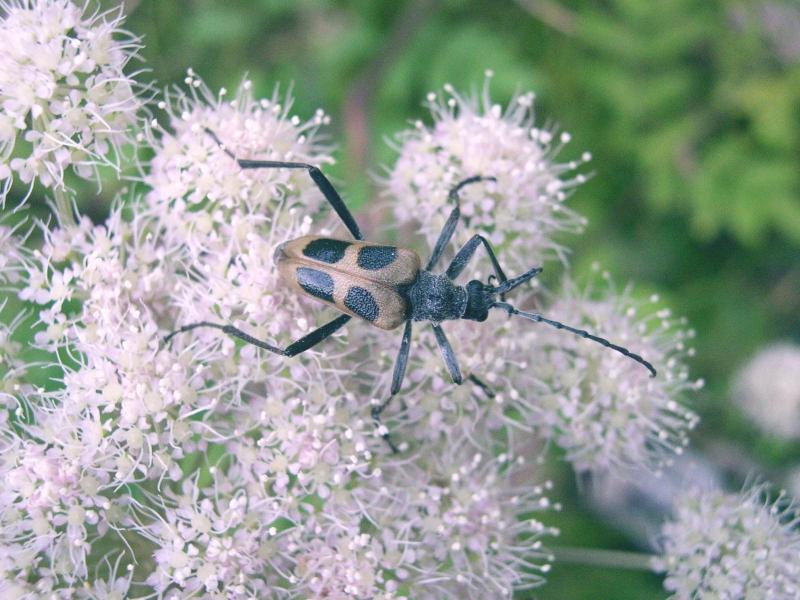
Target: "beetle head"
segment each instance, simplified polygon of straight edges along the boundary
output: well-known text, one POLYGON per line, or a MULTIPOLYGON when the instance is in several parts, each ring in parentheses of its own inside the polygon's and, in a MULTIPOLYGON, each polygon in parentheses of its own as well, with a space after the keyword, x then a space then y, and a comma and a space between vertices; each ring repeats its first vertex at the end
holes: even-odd
POLYGON ((472 280, 466 285, 467 295, 467 305, 462 318, 481 322, 487 319, 489 310, 495 301, 497 293, 494 287, 486 284, 478 280, 472 280))

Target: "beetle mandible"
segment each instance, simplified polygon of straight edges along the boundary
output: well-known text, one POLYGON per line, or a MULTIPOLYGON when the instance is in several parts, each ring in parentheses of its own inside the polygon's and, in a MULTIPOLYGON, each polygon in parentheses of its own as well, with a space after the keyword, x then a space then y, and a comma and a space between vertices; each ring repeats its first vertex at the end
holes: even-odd
MULTIPOLYGON (((535 267, 514 278, 506 277, 488 240, 477 233, 459 250, 443 273, 433 272, 452 237, 461 215, 459 193, 465 186, 483 181, 496 181, 495 177, 476 175, 463 180, 449 190, 449 199, 454 205, 424 269, 418 254, 410 249, 366 243, 354 218, 331 183, 318 167, 306 163, 239 159, 222 143, 214 132, 205 128, 219 147, 243 169, 280 168, 305 169, 355 240, 351 241, 315 236, 307 236, 281 243, 275 250, 274 261, 283 279, 298 292, 336 307, 343 314, 283 348, 255 338, 234 326, 202 321, 183 326, 166 336, 165 343, 177 334, 201 327, 217 328, 229 335, 279 355, 291 357, 306 351, 332 335, 355 315, 381 329, 390 330, 405 324, 399 352, 395 363, 389 399, 372 409, 372 418, 380 426, 380 415, 401 387, 407 369, 413 321, 430 321, 445 364, 454 383, 461 384, 463 379, 456 356, 441 326, 442 321, 463 319, 485 322, 491 309, 499 309, 516 316, 564 330, 601 344, 643 365, 655 377, 656 369, 641 356, 603 338, 532 312, 521 311, 505 301, 505 294, 536 276, 543 268, 535 267), (484 247, 495 273, 486 283, 473 279, 464 286, 453 283, 473 257, 479 246, 484 247), (492 277, 496 278, 498 285, 491 285, 492 277)), ((490 394, 488 386, 471 374, 470 379, 490 394)), ((395 451, 396 449, 385 431, 383 437, 395 451)))

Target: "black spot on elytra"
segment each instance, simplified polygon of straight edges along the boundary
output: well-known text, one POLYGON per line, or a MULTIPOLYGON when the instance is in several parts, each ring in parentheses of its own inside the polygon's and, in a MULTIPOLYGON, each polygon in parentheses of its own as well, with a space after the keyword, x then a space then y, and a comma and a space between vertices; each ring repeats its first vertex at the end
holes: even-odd
POLYGON ((303 249, 303 254, 307 257, 324 263, 334 264, 340 261, 344 256, 346 248, 351 244, 348 242, 324 238, 317 238, 308 243, 303 249))
POLYGON ((334 280, 328 273, 314 269, 305 267, 300 267, 296 270, 298 283, 303 290, 309 294, 319 298, 333 303, 334 280))
POLYGON ((353 286, 348 291, 345 298, 344 303, 346 307, 359 316, 364 319, 371 322, 377 319, 379 311, 379 307, 371 293, 367 290, 361 287, 353 286))
POLYGON ((358 251, 357 262, 358 266, 366 270, 378 270, 387 266, 396 260, 397 253, 397 248, 388 246, 364 246, 358 251))

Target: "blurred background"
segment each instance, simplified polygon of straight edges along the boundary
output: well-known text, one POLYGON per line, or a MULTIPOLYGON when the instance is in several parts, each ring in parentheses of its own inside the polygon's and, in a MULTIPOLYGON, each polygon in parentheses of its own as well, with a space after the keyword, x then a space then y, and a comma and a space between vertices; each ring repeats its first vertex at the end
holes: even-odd
MULTIPOLYGON (((213 89, 236 87, 246 73, 260 95, 270 95, 276 83, 294 88, 296 114, 305 119, 320 107, 333 116, 328 132, 339 163, 330 170, 351 205, 362 209, 379 194, 376 178, 395 157, 386 140, 416 119, 429 119, 422 103, 426 94, 449 82, 462 91, 482 86, 485 69, 493 69, 492 98, 504 104, 518 91, 535 90, 540 124, 553 124, 573 135, 560 160, 577 159, 585 150, 592 152, 591 179, 574 194, 570 205, 590 220, 585 234, 560 240, 572 250, 572 268, 578 278, 597 260, 621 283, 634 281, 639 295, 658 294, 698 330, 692 372, 707 385, 693 400, 703 420, 692 438, 701 480, 717 478, 736 490, 749 475, 788 487, 800 466, 800 179, 800 2, 793 0, 670 0, 607 0, 588 3, 575 0, 396 0, 392 2, 315 0, 181 0, 127 0, 127 28, 144 39, 143 57, 158 88, 181 83, 189 66, 213 89), (797 419, 795 428, 772 427, 758 415, 770 413, 780 403, 783 419, 797 419), (765 347, 783 341, 782 353, 742 368, 765 347)), ((645 482, 636 490, 594 485, 593 501, 578 491, 579 484, 569 469, 559 462, 554 469, 564 510, 549 521, 563 529, 558 545, 647 551, 647 516, 625 509, 626 500, 639 508, 659 504, 652 496, 669 495, 669 482, 645 482)), ((590 598, 663 598, 661 578, 645 573, 556 562, 547 585, 528 597, 547 599, 590 598)), ((120 184, 110 180, 101 192, 76 180, 82 210, 101 223, 120 184)), ((35 197, 34 212, 45 215, 44 197, 35 197)))

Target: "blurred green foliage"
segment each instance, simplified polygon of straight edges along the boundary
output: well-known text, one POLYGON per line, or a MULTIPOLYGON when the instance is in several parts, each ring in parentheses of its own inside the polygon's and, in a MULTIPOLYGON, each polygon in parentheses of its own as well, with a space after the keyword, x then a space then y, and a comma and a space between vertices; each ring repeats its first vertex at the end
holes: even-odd
MULTIPOLYGON (((461 90, 482 85, 484 69, 494 69, 493 97, 504 103, 518 90, 535 89, 540 118, 570 131, 574 140, 563 153, 569 159, 591 150, 593 177, 574 194, 572 206, 591 220, 585 236, 562 240, 574 250, 572 269, 580 276, 597 260, 621 282, 634 281, 643 294, 656 292, 698 329, 695 374, 709 381, 697 407, 704 419, 695 441, 698 447, 720 437, 732 438, 772 469, 800 459, 800 448, 765 442, 729 403, 729 382, 738 365, 761 345, 776 339, 800 339, 800 54, 790 54, 800 43, 800 34, 774 26, 774 7, 792 9, 792 0, 749 1, 741 0, 607 0, 591 3, 574 0, 398 0, 389 3, 366 0, 181 0, 127 0, 128 28, 143 37, 145 65, 159 87, 179 84, 190 66, 213 88, 234 88, 246 73, 260 93, 268 95, 277 83, 294 88, 296 112, 305 118, 320 106, 334 117, 329 137, 340 148, 334 174, 351 203, 362 207, 380 191, 375 179, 394 158, 386 139, 415 119, 428 117, 421 105, 426 93, 449 82, 461 90)), ((658 577, 559 565, 538 598, 603 598, 655 598, 663 596, 658 577)), ((558 517, 569 545, 623 546, 620 536, 575 506, 558 517)), ((100 221, 119 186, 110 184, 100 192, 85 186, 80 205, 100 221)), ((44 214, 41 196, 35 213, 44 214)))

